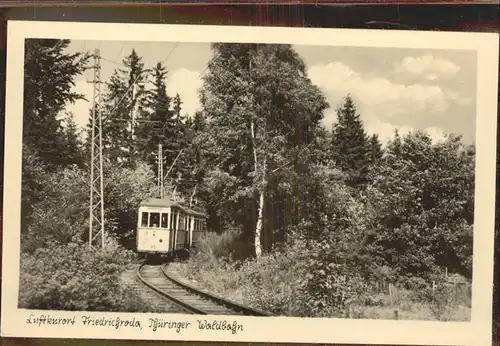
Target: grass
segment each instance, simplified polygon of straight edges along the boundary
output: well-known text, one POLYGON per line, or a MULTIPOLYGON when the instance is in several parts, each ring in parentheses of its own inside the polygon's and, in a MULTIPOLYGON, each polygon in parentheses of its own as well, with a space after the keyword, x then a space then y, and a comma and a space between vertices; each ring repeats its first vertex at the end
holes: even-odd
MULTIPOLYGON (((242 262, 233 259, 231 252, 231 244, 237 237, 237 233, 229 232, 222 235, 210 235, 201 241, 197 250, 188 261, 172 264, 178 272, 196 286, 242 304, 267 311, 278 315, 304 317, 338 317, 375 319, 430 320, 455 321, 470 321, 470 294, 456 294, 453 284, 444 284, 435 289, 392 289, 392 297, 387 292, 370 292, 369 300, 360 301, 357 296, 351 296, 341 308, 332 304, 320 304, 324 299, 308 286, 307 252, 299 247, 291 247, 284 251, 267 254, 256 260, 249 260, 242 262)), ((326 296, 333 290, 326 291, 326 296)))

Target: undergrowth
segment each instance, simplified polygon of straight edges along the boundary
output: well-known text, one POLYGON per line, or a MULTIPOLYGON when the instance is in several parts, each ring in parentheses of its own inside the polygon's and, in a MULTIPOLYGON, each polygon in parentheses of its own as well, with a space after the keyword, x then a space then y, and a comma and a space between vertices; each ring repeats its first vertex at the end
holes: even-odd
POLYGON ((21 261, 19 296, 19 308, 57 310, 84 311, 135 312, 147 312, 152 310, 146 302, 142 301, 133 289, 125 285, 120 279, 120 274, 133 258, 133 254, 125 250, 114 242, 110 241, 105 250, 97 249, 89 250, 86 244, 79 243, 59 244, 53 243, 30 254, 21 254, 21 261))
POLYGON ((314 256, 314 247, 308 247, 301 241, 255 259, 240 261, 233 258, 232 249, 238 245, 238 232, 230 231, 220 235, 208 234, 199 241, 197 248, 187 262, 175 264, 182 273, 200 287, 240 303, 270 312, 277 315, 307 317, 331 317, 430 320, 451 320, 466 321, 470 319, 470 284, 458 276, 452 276, 433 285, 419 278, 408 279, 392 286, 390 294, 386 287, 381 289, 379 282, 371 282, 357 273, 355 269, 334 264, 329 265, 331 271, 317 275, 318 267, 310 268, 314 256), (331 273, 343 273, 341 277, 331 273))

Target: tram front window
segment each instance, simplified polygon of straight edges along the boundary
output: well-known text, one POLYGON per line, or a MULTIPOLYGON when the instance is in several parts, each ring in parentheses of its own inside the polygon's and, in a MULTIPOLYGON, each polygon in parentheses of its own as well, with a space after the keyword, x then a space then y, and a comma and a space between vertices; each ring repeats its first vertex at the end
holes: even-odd
POLYGON ((146 212, 142 212, 141 221, 141 226, 143 227, 147 227, 148 225, 148 213, 146 212))
POLYGON ((150 227, 158 228, 160 223, 160 213, 150 213, 150 217, 149 226, 150 227))

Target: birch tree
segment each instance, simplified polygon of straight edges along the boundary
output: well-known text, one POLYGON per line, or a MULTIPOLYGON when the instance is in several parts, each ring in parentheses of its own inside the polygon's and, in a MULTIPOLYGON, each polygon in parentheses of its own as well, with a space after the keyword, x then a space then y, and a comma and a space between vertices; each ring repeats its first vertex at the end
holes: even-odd
MULTIPOLYGON (((305 64, 290 45, 223 44, 213 44, 214 58, 210 61, 201 92, 202 106, 206 116, 208 130, 205 135, 205 154, 211 167, 207 183, 217 186, 217 180, 225 181, 219 194, 221 208, 226 208, 223 213, 229 212, 232 221, 243 226, 244 234, 248 240, 253 240, 254 246, 253 253, 258 257, 262 252, 272 247, 274 230, 270 222, 274 216, 272 211, 267 218, 266 207, 280 192, 293 193, 294 177, 304 168, 300 161, 308 157, 308 147, 314 140, 324 110, 328 105, 318 88, 312 85, 307 76, 305 64)), ((284 220, 285 215, 277 215, 284 220)))

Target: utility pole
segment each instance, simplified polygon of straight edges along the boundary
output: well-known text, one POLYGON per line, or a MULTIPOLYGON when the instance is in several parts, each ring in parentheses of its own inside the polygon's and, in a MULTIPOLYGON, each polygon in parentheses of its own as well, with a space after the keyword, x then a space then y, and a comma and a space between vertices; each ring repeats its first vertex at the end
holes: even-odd
POLYGON ((164 198, 164 194, 163 175, 163 164, 162 147, 162 143, 158 144, 158 181, 159 195, 162 200, 164 198))
POLYGON ((137 99, 136 101, 137 93, 137 87, 136 80, 134 80, 132 86, 132 99, 133 105, 131 117, 131 123, 130 127, 131 133, 131 138, 133 142, 135 139, 135 128, 139 103, 137 99))
POLYGON ((91 160, 90 164, 91 170, 90 175, 90 196, 89 219, 89 249, 91 249, 96 239, 101 235, 101 247, 104 248, 105 244, 105 237, 104 198, 103 171, 103 158, 102 151, 103 147, 102 140, 102 122, 101 99, 101 84, 100 73, 101 69, 100 62, 100 50, 96 49, 94 55, 94 79, 89 82, 93 84, 92 117, 91 124, 92 128, 91 143, 91 160))

